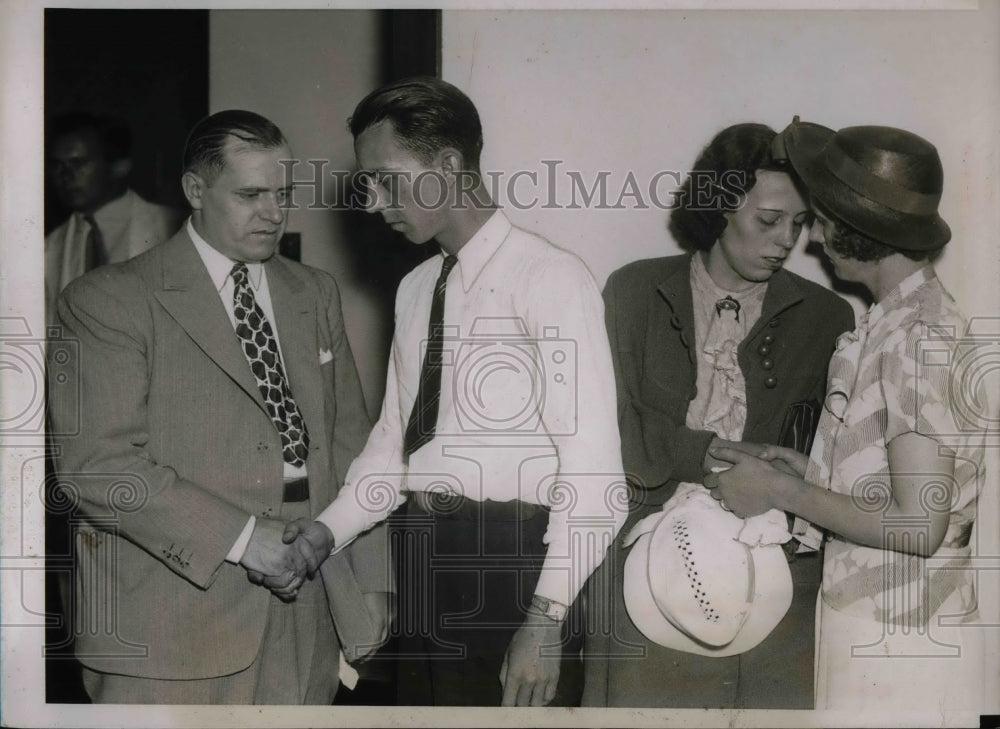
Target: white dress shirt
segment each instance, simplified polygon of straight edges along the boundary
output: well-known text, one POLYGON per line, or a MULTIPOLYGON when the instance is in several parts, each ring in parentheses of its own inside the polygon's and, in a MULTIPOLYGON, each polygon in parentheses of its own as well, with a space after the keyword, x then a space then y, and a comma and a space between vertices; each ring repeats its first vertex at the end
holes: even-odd
POLYGON ((317 519, 329 526, 338 547, 387 517, 405 499, 400 492, 446 490, 480 502, 520 500, 551 507, 545 541, 549 548, 535 593, 569 606, 600 561, 626 517, 627 501, 617 423, 615 382, 600 293, 591 274, 576 256, 510 224, 504 213, 497 211, 461 249, 447 283, 444 319, 445 352, 441 381, 441 397, 435 438, 404 460, 403 436, 418 390, 434 287, 444 259, 438 255, 421 264, 401 282, 396 297, 395 326, 382 411, 363 451, 353 463, 338 497, 317 519))
MULTIPOLYGON (((231 274, 235 261, 222 254, 201 237, 195 229, 190 219, 187 220, 186 229, 213 282, 235 331, 237 325, 234 307, 234 290, 235 284, 231 274)), ((262 262, 248 262, 247 266, 250 285, 253 289, 256 302, 260 306, 271 326, 282 361, 284 361, 268 286, 265 268, 262 262)), ((247 525, 227 556, 227 561, 238 563, 244 552, 251 536, 255 522, 255 517, 250 515, 247 525)), ((305 477, 307 473, 305 466, 296 467, 286 462, 282 465, 285 481, 305 477)))
MULTIPOLYGON (((129 188, 123 195, 105 204, 94 213, 94 218, 101 232, 109 263, 125 261, 168 239, 178 230, 181 220, 179 212, 171 208, 148 202, 129 188)), ((77 211, 47 236, 45 242, 45 281, 47 314, 50 324, 56 324, 55 304, 57 296, 67 284, 85 272, 86 243, 91 227, 82 214, 77 211)))

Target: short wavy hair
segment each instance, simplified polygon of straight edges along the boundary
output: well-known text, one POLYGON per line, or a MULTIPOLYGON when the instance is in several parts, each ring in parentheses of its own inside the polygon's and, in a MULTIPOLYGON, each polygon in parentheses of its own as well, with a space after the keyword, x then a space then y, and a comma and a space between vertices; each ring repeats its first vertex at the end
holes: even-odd
POLYGON ((874 239, 843 221, 813 200, 811 205, 831 222, 833 227, 833 235, 826 243, 835 252, 842 257, 863 262, 875 262, 898 252, 914 262, 932 262, 938 258, 945 246, 930 250, 916 251, 898 249, 874 239))
POLYGON ((788 162, 774 159, 770 148, 777 133, 767 125, 756 123, 741 123, 724 128, 702 150, 676 196, 678 204, 671 212, 668 229, 683 250, 710 250, 728 224, 724 213, 736 211, 745 203, 746 197, 755 185, 757 170, 770 170, 788 173, 801 190, 801 185, 788 162))
POLYGON ((387 120, 391 123, 401 146, 410 151, 423 163, 429 163, 440 150, 451 146, 461 153, 465 170, 478 172, 483 144, 483 132, 478 112, 469 97, 453 85, 435 77, 413 77, 384 86, 372 92, 361 101, 348 121, 349 128, 355 140, 368 128, 387 120))

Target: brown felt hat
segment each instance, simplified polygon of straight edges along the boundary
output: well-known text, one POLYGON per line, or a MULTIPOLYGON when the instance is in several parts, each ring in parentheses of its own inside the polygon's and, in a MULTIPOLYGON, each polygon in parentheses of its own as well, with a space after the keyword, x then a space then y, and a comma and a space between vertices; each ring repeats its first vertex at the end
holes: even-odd
POLYGON ((773 148, 776 156, 788 159, 809 190, 814 201, 839 220, 870 237, 898 250, 915 251, 935 250, 951 239, 950 228, 937 212, 943 186, 943 170, 936 148, 923 138, 901 129, 881 126, 858 126, 841 129, 835 133, 819 125, 802 122, 797 118, 777 136, 773 148))

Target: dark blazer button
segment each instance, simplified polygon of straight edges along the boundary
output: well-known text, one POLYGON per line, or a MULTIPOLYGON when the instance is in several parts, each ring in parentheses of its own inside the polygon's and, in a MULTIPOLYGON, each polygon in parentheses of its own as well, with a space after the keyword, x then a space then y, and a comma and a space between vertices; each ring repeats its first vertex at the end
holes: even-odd
POLYGON ((767 356, 770 352, 770 346, 766 344, 762 344, 758 347, 757 352, 762 356, 767 356))
POLYGON ((764 343, 769 344, 773 343, 775 337, 771 334, 769 333, 764 335, 762 339, 764 343))
POLYGON ((777 378, 773 376, 769 376, 764 382, 765 386, 769 389, 773 389, 777 384, 777 378))
POLYGON ((771 370, 773 368, 774 364, 773 360, 769 358, 766 358, 761 361, 761 365, 763 369, 767 370, 771 370))

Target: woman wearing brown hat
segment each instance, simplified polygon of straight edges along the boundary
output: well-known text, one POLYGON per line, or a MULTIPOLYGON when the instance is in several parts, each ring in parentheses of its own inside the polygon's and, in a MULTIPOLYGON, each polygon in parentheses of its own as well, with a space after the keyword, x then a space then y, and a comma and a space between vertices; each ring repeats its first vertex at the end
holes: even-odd
MULTIPOLYGON (((778 531, 751 561, 757 570, 764 560, 778 579, 769 584, 763 569, 755 582, 772 600, 753 600, 748 621, 725 620, 739 634, 715 641, 698 619, 702 588, 718 608, 733 604, 713 588, 728 571, 712 553, 697 556, 714 574, 692 586, 683 575, 667 575, 658 531, 645 538, 640 532, 682 499, 697 497, 705 473, 719 463, 706 453, 710 444, 792 443, 797 433, 801 447, 811 438, 825 388, 826 367, 838 335, 853 328, 852 308, 833 292, 782 269, 787 257, 803 236, 809 211, 788 164, 774 158, 771 147, 777 133, 763 124, 738 124, 720 131, 701 152, 677 197, 683 202, 671 214, 670 231, 688 254, 634 262, 612 274, 604 290, 608 330, 615 365, 623 460, 630 484, 630 515, 608 556, 589 584, 584 706, 728 708, 811 708, 814 607, 821 566, 814 550, 788 563, 781 542, 793 558, 797 551, 784 514, 777 514, 778 531), (661 577, 689 591, 696 621, 679 619, 682 610, 656 609, 661 577), (631 580, 638 559, 641 575, 631 580)), ((703 541, 710 546, 733 537, 716 530, 703 541)), ((717 517, 729 517, 705 494, 717 517)))
POLYGON ((782 135, 790 159, 808 187, 816 217, 809 239, 822 245, 838 277, 865 285, 875 301, 854 332, 841 336, 830 364, 827 397, 810 457, 770 446, 757 458, 727 448, 712 453, 736 465, 706 482, 725 506, 743 517, 773 508, 784 509, 828 530, 818 622, 817 709, 977 709, 983 701, 982 633, 968 625, 978 617, 969 543, 979 495, 983 485, 984 433, 971 429, 963 418, 960 396, 981 397, 959 374, 969 348, 961 342, 968 323, 937 278, 932 262, 950 238, 950 229, 937 213, 944 175, 936 149, 924 139, 903 130, 873 126, 842 129, 822 144, 807 143, 796 120, 782 135))

